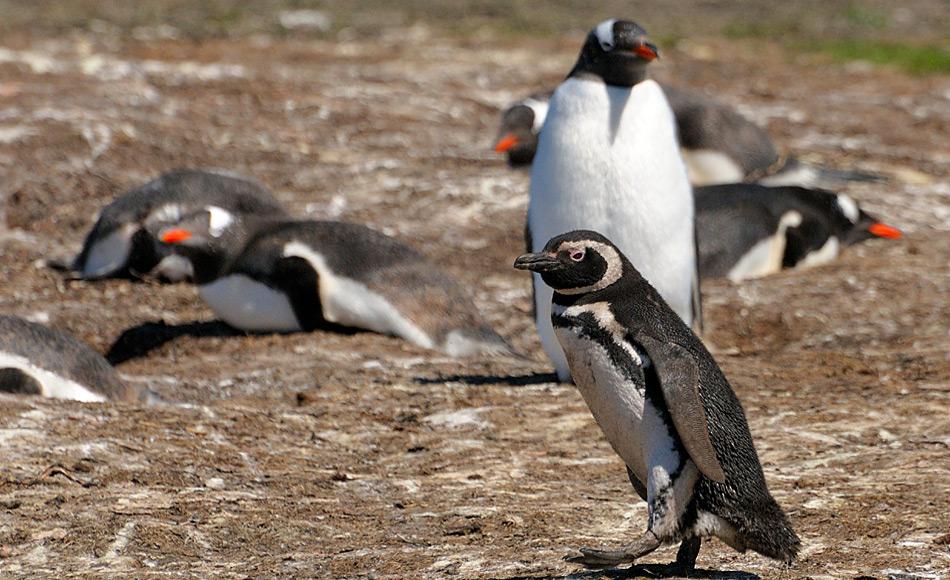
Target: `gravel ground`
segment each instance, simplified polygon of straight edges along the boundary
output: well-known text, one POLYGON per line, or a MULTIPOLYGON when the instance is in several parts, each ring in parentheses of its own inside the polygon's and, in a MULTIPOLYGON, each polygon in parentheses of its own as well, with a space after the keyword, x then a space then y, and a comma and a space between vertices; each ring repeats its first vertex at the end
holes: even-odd
MULTIPOLYGON (((529 279, 509 266, 520 249, 528 179, 490 152, 499 108, 515 97, 558 82, 574 59, 579 37, 530 40, 443 37, 418 27, 349 42, 258 37, 187 42, 78 33, 42 37, 11 35, 0 43, 0 213, 1 312, 28 316, 69 331, 118 360, 122 376, 181 404, 146 409, 0 396, 0 577, 122 577, 614 577, 616 573, 582 572, 561 558, 579 545, 621 543, 641 531, 647 513, 575 389, 554 383, 532 330, 529 279), (531 360, 453 360, 374 333, 242 336, 216 323, 191 288, 122 281, 69 282, 40 261, 74 254, 99 208, 120 192, 167 170, 181 166, 223 168, 257 177, 297 215, 364 222, 414 245, 468 284, 489 321, 531 360)), ((873 241, 852 249, 832 265, 744 283, 712 282, 704 286, 709 341, 745 407, 769 483, 804 541, 801 560, 789 569, 751 553, 738 554, 716 540, 705 544, 698 565, 725 577, 939 577, 950 572, 950 356, 948 291, 950 230, 950 85, 946 76, 911 77, 885 68, 835 65, 749 40, 681 41, 657 66, 657 76, 704 90, 762 122, 787 150, 809 161, 885 173, 887 183, 854 184, 847 190, 864 206, 907 232, 900 242, 873 241)), ((667 547, 645 561, 668 562, 675 552, 667 547)))

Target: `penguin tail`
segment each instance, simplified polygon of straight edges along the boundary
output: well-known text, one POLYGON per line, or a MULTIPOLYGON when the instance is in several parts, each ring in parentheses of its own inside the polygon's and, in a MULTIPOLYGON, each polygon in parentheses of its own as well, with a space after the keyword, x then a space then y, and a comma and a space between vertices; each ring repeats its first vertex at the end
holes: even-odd
POLYGON ((761 506, 755 520, 741 527, 742 538, 746 548, 751 549, 767 557, 782 561, 789 565, 793 563, 797 556, 801 546, 801 541, 792 528, 788 518, 774 500, 769 497, 770 501, 768 506, 761 506))

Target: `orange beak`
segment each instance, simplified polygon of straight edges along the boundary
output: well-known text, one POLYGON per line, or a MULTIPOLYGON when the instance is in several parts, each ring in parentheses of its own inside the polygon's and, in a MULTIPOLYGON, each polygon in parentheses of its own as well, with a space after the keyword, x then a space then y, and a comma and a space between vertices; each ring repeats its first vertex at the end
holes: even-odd
POLYGON ((497 142, 494 148, 494 151, 499 153, 506 152, 516 145, 517 145, 519 140, 516 136, 511 133, 507 133, 497 142))
POLYGON ((868 227, 868 231, 875 236, 888 239, 898 239, 902 237, 902 232, 897 228, 878 222, 868 227))
POLYGON ((632 51, 644 60, 651 61, 659 57, 659 52, 656 46, 648 42, 640 42, 632 51))
POLYGON ((192 235, 190 231, 183 229, 172 229, 163 233, 161 237, 161 242, 168 244, 176 244, 185 241, 192 237, 192 235))

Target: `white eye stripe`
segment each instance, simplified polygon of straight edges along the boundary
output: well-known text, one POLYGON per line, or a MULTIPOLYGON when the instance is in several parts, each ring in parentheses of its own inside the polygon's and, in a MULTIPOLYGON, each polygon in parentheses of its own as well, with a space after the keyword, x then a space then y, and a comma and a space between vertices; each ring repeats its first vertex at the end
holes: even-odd
MULTIPOLYGON (((619 253, 609 245, 594 241, 586 241, 583 245, 599 254, 605 261, 607 266, 603 276, 594 284, 582 287, 565 289, 558 289, 557 292, 566 295, 584 294, 597 291, 605 288, 619 280, 623 272, 622 262, 619 253)), ((583 249, 578 250, 577 246, 570 247, 577 242, 565 242, 558 247, 558 252, 565 251, 585 253, 583 249)))
POLYGON ((614 35, 613 30, 616 19, 602 21, 595 29, 595 34, 602 48, 606 51, 608 51, 612 49, 614 45, 614 35))

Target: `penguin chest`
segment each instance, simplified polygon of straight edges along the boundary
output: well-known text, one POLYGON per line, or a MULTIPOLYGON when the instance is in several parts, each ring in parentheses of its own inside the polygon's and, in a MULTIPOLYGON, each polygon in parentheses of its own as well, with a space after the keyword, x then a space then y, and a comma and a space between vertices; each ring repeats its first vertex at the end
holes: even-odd
POLYGON ((200 287, 199 292, 202 298, 221 320, 232 326, 241 330, 256 332, 293 332, 301 329, 288 296, 284 293, 252 278, 241 274, 231 274, 200 287))
POLYGON ((578 327, 556 327, 556 333, 566 355, 575 383, 611 446, 643 483, 651 482, 654 465, 663 465, 669 473, 675 471, 680 462, 674 440, 658 411, 646 396, 644 384, 631 379, 617 366, 616 357, 612 357, 607 347, 592 339, 585 337, 578 327))

